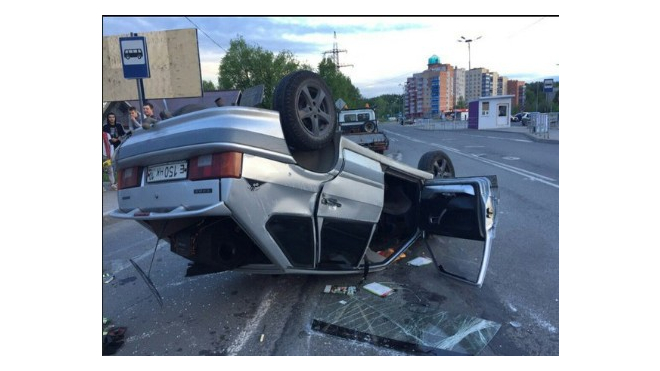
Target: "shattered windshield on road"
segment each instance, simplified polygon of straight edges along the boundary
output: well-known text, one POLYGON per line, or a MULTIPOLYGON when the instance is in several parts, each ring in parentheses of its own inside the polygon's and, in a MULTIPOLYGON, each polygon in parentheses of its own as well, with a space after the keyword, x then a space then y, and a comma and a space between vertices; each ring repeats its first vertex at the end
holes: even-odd
POLYGON ((404 299, 403 295, 395 293, 386 297, 380 297, 361 289, 354 296, 340 295, 323 295, 313 318, 312 329, 329 334, 407 352, 440 355, 476 355, 487 345, 497 332, 501 325, 495 322, 463 314, 455 314, 440 309, 438 303, 404 299))

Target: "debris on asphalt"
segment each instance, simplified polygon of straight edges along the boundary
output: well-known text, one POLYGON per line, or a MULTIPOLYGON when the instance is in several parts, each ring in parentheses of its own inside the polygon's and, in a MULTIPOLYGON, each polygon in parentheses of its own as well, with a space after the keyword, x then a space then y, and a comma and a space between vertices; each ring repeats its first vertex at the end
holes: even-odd
POLYGON ((351 296, 355 294, 357 289, 355 286, 342 286, 326 285, 324 291, 324 293, 342 294, 346 295, 351 296))
POLYGON ((377 295, 378 296, 382 297, 386 297, 392 294, 395 291, 391 288, 376 282, 374 282, 363 286, 364 289, 377 295))
POLYGON ((432 259, 425 257, 417 257, 417 258, 410 260, 407 264, 415 266, 421 266, 426 265, 432 263, 432 259))
POLYGON ((521 323, 516 321, 512 321, 509 323, 512 327, 516 328, 520 328, 521 327, 521 323))
POLYGON ((347 304, 347 302, 348 301, 342 300, 338 302, 343 305, 347 304))
POLYGON ((109 283, 114 279, 114 275, 113 275, 109 273, 103 273, 103 282, 107 284, 108 283, 109 283))
MULTIPOLYGON (((395 251, 393 248, 390 248, 386 250, 379 251, 378 254, 386 258, 390 257, 395 251)), ((406 258, 406 254, 404 253, 403 253, 397 257, 395 261, 395 262, 401 259, 406 258)))
POLYGON ((124 345, 124 336, 127 329, 126 327, 114 327, 103 331, 103 342, 102 355, 111 355, 115 354, 120 347, 124 345))

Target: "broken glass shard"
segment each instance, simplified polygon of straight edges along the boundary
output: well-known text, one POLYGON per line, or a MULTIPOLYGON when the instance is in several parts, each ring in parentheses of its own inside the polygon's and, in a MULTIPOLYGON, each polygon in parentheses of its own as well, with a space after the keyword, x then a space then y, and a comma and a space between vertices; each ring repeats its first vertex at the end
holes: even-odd
POLYGON ((385 298, 378 297, 363 290, 346 300, 346 305, 323 297, 313 318, 312 328, 317 331, 354 340, 366 342, 376 345, 407 352, 440 355, 476 355, 488 344, 498 331, 501 325, 495 322, 463 314, 456 314, 441 310, 437 303, 431 302, 405 300, 402 295, 391 295, 385 298))

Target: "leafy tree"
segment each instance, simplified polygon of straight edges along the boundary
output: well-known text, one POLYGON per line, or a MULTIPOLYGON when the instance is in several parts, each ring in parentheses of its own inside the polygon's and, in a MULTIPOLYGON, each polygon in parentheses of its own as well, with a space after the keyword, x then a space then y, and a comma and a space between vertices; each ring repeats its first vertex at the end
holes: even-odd
MULTIPOLYGON (((528 112, 539 112, 544 113, 551 112, 559 112, 559 99, 558 92, 555 93, 555 97, 551 100, 549 100, 543 90, 543 82, 535 82, 526 84, 525 101, 524 110, 528 112)), ((558 84, 554 85, 558 87, 558 84)))
POLYGON ((248 45, 240 34, 237 39, 231 40, 227 54, 222 58, 219 68, 218 85, 220 89, 238 89, 243 90, 261 84, 265 85, 265 94, 263 106, 268 108, 272 107, 272 96, 274 89, 281 78, 291 72, 301 69, 312 69, 309 65, 300 63, 290 51, 285 50, 275 54, 256 45, 248 45))
POLYGON ((325 58, 318 64, 318 74, 324 79, 330 90, 334 99, 336 100, 340 98, 346 102, 348 108, 359 108, 364 107, 364 100, 361 95, 358 88, 353 85, 350 79, 338 70, 330 58, 325 58))
POLYGON ((464 97, 463 96, 459 96, 458 100, 456 104, 456 108, 459 109, 463 109, 467 108, 467 104, 464 97))
POLYGON ((204 92, 213 91, 217 90, 212 80, 203 80, 202 85, 203 90, 204 92))
POLYGON ((386 120, 390 117, 396 117, 402 109, 402 96, 397 94, 384 94, 367 100, 367 104, 368 102, 371 108, 376 107, 375 109, 380 120, 386 120))

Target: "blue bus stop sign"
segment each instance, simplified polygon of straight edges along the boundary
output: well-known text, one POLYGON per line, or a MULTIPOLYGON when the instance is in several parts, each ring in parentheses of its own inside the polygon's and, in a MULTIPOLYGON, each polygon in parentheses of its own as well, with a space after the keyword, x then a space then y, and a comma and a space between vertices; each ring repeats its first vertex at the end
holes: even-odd
POLYGON ((544 82, 544 92, 547 93, 551 93, 553 92, 553 88, 554 80, 552 79, 545 79, 544 82))
POLYGON ((120 47, 124 77, 128 79, 150 78, 150 73, 146 41, 145 37, 135 36, 131 37, 123 37, 119 38, 120 47))

